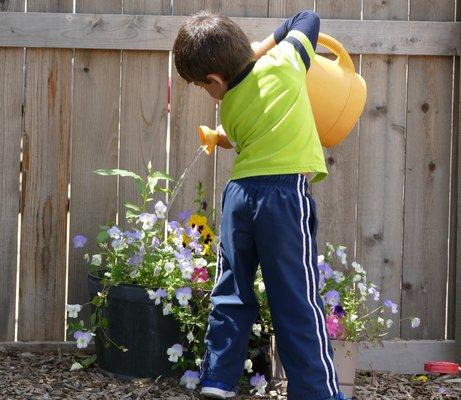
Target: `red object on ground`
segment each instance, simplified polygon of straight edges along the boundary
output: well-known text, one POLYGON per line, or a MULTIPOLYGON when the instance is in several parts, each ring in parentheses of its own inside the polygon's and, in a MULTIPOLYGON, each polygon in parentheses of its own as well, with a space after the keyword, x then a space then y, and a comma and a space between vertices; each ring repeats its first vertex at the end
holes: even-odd
POLYGON ((449 374, 458 375, 460 371, 460 365, 456 363, 451 362, 439 361, 429 361, 425 363, 424 368, 426 372, 434 373, 449 374))

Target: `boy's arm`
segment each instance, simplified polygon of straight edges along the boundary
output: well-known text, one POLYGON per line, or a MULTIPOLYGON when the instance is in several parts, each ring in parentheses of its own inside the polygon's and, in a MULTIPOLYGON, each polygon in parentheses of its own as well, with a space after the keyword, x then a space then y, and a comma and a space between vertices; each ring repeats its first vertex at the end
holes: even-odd
POLYGON ((221 124, 216 129, 217 132, 219 137, 219 142, 218 140, 217 145, 224 148, 229 149, 233 148, 233 146, 229 140, 221 124))
MULTIPOLYGON (((316 47, 320 25, 320 20, 318 16, 315 12, 308 10, 299 13, 288 19, 277 28, 274 32, 261 42, 256 42, 252 43, 252 47, 255 53, 255 57, 259 58, 281 41, 286 38, 290 31, 296 30, 304 34, 309 40, 314 50, 316 47)), ((303 44, 294 37, 289 37, 290 41, 295 47, 299 53, 307 69, 309 68, 310 64, 309 58, 303 44)))

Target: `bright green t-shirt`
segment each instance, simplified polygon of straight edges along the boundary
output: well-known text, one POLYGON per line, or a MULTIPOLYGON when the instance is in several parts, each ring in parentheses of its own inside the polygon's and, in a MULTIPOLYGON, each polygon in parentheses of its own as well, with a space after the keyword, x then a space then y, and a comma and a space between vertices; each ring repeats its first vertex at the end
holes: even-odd
MULTIPOLYGON (((311 182, 316 182, 326 177, 328 173, 325 164, 324 154, 317 132, 306 87, 306 67, 299 53, 289 40, 283 40, 257 61, 242 80, 225 93, 221 104, 220 115, 223 128, 238 154, 230 174, 230 180, 253 176, 311 172, 315 174, 311 182)), ((316 55, 306 35, 299 31, 291 30, 286 37, 300 42, 311 59, 316 55)))

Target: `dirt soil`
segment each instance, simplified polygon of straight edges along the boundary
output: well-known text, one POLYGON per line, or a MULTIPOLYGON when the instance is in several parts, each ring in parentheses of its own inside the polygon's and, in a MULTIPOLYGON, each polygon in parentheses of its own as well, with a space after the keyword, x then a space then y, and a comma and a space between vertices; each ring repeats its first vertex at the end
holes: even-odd
MULTIPOLYGON (((22 352, 0 348, 0 400, 21 399, 21 400, 68 399, 76 400, 117 399, 143 400, 162 399, 192 400, 201 398, 197 391, 187 390, 179 385, 177 379, 161 378, 155 381, 148 379, 126 381, 115 378, 104 373, 95 366, 83 370, 69 371, 72 361, 71 354, 22 352)), ((388 374, 369 372, 359 372, 356 383, 356 395, 354 399, 360 400, 381 399, 397 400, 404 399, 422 399, 426 400, 447 399, 461 399, 461 378, 453 376, 426 376, 421 376, 388 374)), ((287 398, 277 393, 273 385, 265 398, 249 394, 249 388, 241 388, 239 399, 252 399, 257 398, 282 400, 287 398)))

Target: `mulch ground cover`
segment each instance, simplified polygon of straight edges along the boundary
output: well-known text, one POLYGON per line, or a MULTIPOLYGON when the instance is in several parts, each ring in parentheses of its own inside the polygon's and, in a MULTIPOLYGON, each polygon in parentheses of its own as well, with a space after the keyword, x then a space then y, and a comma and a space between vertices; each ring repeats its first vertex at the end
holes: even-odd
MULTIPOLYGON (((83 370, 69 371, 71 363, 71 354, 22 352, 0 348, 0 400, 19 399, 23 400, 64 399, 80 400, 119 399, 141 400, 162 399, 192 400, 201 398, 197 391, 186 390, 178 384, 178 379, 160 378, 156 380, 144 379, 126 381, 105 374, 95 366, 83 370)), ((359 372, 356 381, 356 400, 384 399, 394 400, 407 399, 422 399, 426 400, 447 399, 461 399, 461 378, 453 376, 421 376, 388 374, 372 372, 359 372)), ((259 397, 249 394, 249 388, 242 388, 238 399, 273 399, 282 400, 287 398, 279 393, 271 386, 266 397, 259 397)))

